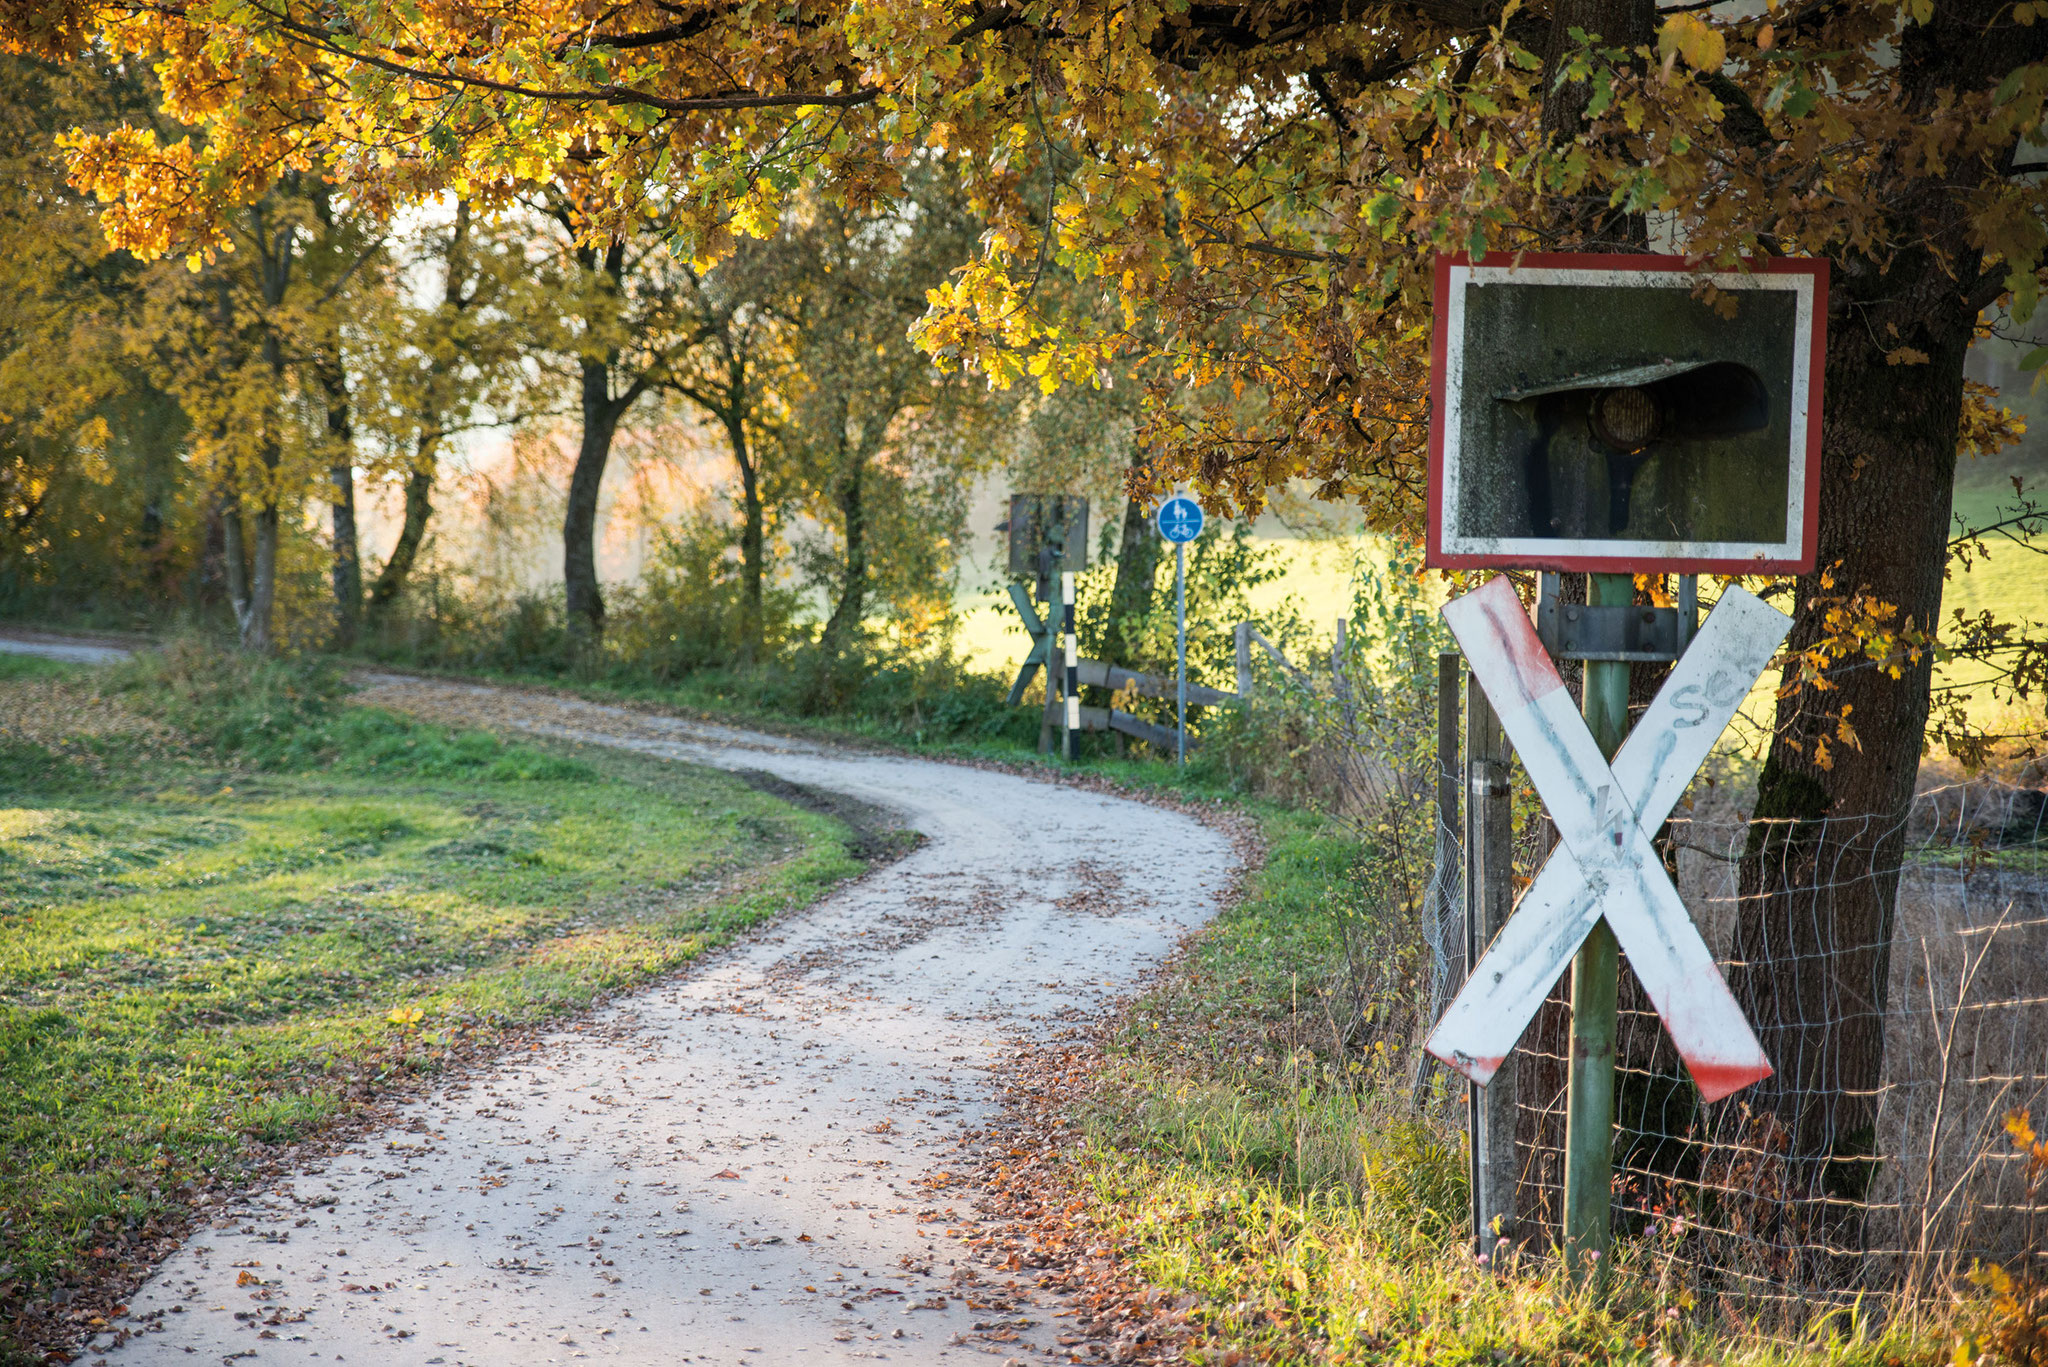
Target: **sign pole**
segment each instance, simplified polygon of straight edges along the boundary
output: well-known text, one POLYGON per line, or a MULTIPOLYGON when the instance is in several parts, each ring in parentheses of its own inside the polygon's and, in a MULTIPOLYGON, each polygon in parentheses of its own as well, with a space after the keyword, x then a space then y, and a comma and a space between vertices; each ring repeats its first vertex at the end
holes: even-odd
MULTIPOLYGON (((1513 909, 1513 835, 1510 779, 1513 753, 1481 685, 1473 678, 1465 687, 1466 775, 1464 897, 1466 932, 1464 979, 1472 979, 1484 954, 1507 923, 1513 909)), ((1498 1239, 1516 1235, 1516 1191, 1519 1172, 1515 1157, 1518 1070, 1514 1058, 1505 1056, 1486 1087, 1468 1086, 1472 1168, 1472 1207, 1476 1254, 1493 1257, 1498 1239)))
POLYGON ((1186 643, 1185 542, 1176 542, 1177 695, 1177 764, 1184 771, 1186 752, 1187 689, 1186 676, 1186 643))
POLYGON ((1183 494, 1168 499, 1155 514, 1155 522, 1161 536, 1174 544, 1176 551, 1176 594, 1177 718, 1176 741, 1177 763, 1184 771, 1187 742, 1186 731, 1187 696, 1186 663, 1186 621, 1185 548, 1203 529, 1205 518, 1199 503, 1183 494))
MULTIPOLYGON (((1592 928, 1574 958, 1571 979, 1571 1050, 1568 1073, 1564 1233, 1567 1268, 1581 1278, 1603 1258, 1609 1249, 1618 981, 1618 944, 1604 918, 1592 928)), ((1582 711, 1603 758, 1612 761, 1628 732, 1629 663, 1615 660, 1588 660, 1583 663, 1582 711)), ((1588 606, 1627 606, 1633 602, 1633 577, 1627 574, 1597 573, 1588 575, 1588 606)))

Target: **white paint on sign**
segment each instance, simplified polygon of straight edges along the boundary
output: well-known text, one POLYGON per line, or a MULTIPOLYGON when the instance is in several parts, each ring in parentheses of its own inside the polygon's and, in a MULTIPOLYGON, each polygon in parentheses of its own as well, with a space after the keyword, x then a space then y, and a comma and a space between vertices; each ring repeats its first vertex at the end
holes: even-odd
POLYGON ((1507 579, 1497 578, 1442 610, 1559 830, 1560 844, 1439 1022, 1427 1045, 1430 1052, 1480 1085, 1489 1081, 1591 929, 1605 917, 1706 1099, 1717 1100, 1770 1074, 1772 1070, 1652 845, 1649 833, 1662 824, 1789 629, 1791 619, 1739 588, 1729 588, 1611 764, 1605 761, 1507 579))

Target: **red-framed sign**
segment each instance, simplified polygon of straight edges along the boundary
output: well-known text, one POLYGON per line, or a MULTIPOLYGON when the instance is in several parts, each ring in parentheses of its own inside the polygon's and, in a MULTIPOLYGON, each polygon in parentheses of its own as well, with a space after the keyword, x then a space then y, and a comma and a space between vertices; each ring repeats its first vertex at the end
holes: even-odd
POLYGON ((1828 263, 1782 258, 1753 261, 1748 271, 1703 271, 1683 257, 1528 253, 1438 258, 1435 276, 1428 564, 1453 568, 1506 567, 1648 573, 1782 573, 1810 571, 1815 559, 1828 263))

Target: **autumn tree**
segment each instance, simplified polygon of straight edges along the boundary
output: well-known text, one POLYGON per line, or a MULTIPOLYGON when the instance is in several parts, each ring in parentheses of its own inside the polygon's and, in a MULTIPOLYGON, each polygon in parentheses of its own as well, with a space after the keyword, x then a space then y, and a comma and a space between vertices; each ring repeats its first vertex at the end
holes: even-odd
POLYGON ((789 292, 796 283, 787 239, 743 241, 721 262, 708 270, 685 269, 681 299, 693 334, 692 345, 678 354, 664 383, 718 427, 740 483, 741 647, 748 658, 758 658, 764 648, 764 590, 768 541, 774 517, 794 486, 774 462, 776 434, 787 413, 782 382, 788 377, 794 345, 790 327, 796 310, 789 292))
POLYGON ((827 200, 797 215, 778 233, 794 349, 785 377, 788 416, 778 438, 804 475, 815 517, 835 536, 837 553, 827 575, 832 604, 819 640, 827 675, 862 637, 880 587, 904 613, 918 592, 948 596, 966 484, 989 451, 988 430, 997 416, 982 387, 943 374, 910 342, 909 329, 926 308, 926 297, 971 250, 976 227, 936 166, 915 171, 907 196, 887 212, 855 213, 827 200))
POLYGON ((422 217, 413 230, 390 241, 382 266, 387 278, 356 315, 358 409, 365 440, 361 452, 363 478, 373 486, 397 485, 401 502, 400 524, 391 548, 364 591, 364 608, 373 627, 387 621, 398 605, 426 541, 443 454, 452 438, 478 428, 518 421, 533 396, 525 392, 519 315, 527 310, 521 296, 545 282, 528 268, 526 226, 517 220, 480 220, 467 200, 455 200, 422 217))
POLYGON ((134 357, 127 337, 142 300, 143 264, 105 245, 91 200, 69 187, 54 138, 80 122, 102 127, 147 114, 153 94, 146 79, 111 64, 81 61, 60 66, 0 57, 0 270, 0 505, 0 599, 9 611, 36 610, 96 593, 120 600, 149 590, 163 596, 188 559, 179 537, 186 483, 178 457, 184 426, 182 414, 134 357))
POLYGON ((404 201, 447 189, 500 197, 574 169, 593 188, 584 240, 595 243, 654 212, 701 258, 724 254, 737 233, 767 234, 796 184, 858 206, 899 194, 909 153, 944 148, 986 225, 978 257, 935 294, 921 344, 1000 382, 1095 383, 1134 352, 1158 367, 1146 414, 1154 480, 1192 479, 1214 505, 1256 509, 1273 485, 1304 477, 1381 528, 1413 533, 1421 516, 1430 262, 1436 253, 1667 241, 1707 266, 1787 253, 1832 260, 1818 569, 1793 587, 1800 687, 1786 691, 1758 805, 1794 843, 1763 834, 1745 870, 1745 917, 1765 930, 1775 963, 1742 987, 1784 1072, 1767 1097, 1807 1156, 1856 1147, 1877 1076, 1883 1016, 1818 1039, 1803 1024, 1815 1004, 1882 1001, 1905 808, 1923 742, 1968 347, 1981 313, 2001 300, 2023 322, 2039 298, 2048 211, 2028 146, 2048 107, 2048 29, 2032 0, 1791 0, 1737 13, 1633 0, 1567 0, 1541 11, 1488 0, 1408 0, 1365 10, 1313 0, 1212 4, 891 0, 775 12, 714 0, 683 15, 651 0, 591 12, 571 0, 536 0, 511 12, 467 0, 325 0, 290 10, 251 6, 222 21, 166 0, 9 0, 0 19, 12 42, 40 51, 165 52, 170 112, 208 127, 204 142, 168 141, 141 127, 76 140, 75 176, 112 199, 104 219, 115 240, 140 251, 210 250, 233 206, 257 199, 286 168, 319 159, 363 194, 404 201), (1116 310, 1070 311, 1038 283, 1054 261, 1100 286, 1116 310), (1219 384, 1257 401, 1209 408, 1193 401, 1219 384))
POLYGON ((603 632, 604 604, 595 558, 600 489, 620 424, 636 403, 667 380, 677 363, 701 338, 683 302, 690 285, 687 263, 676 258, 662 234, 642 218, 608 223, 599 211, 595 188, 579 175, 565 172, 562 180, 539 187, 525 200, 533 218, 552 230, 532 264, 546 285, 524 295, 522 318, 531 341, 559 359, 575 403, 578 445, 566 493, 562 532, 566 605, 572 631, 591 639, 603 632))

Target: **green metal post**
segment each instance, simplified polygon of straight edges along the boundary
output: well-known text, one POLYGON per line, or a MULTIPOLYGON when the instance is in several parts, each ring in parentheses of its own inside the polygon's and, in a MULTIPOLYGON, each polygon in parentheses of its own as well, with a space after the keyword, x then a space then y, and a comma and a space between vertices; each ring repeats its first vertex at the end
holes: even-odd
MULTIPOLYGON (((1603 919, 1588 936, 1575 957, 1571 976, 1572 1034, 1568 1081, 1565 1192, 1563 1231, 1567 1269, 1579 1276, 1596 1267, 1609 1249, 1619 946, 1603 919)), ((1613 758, 1628 730, 1629 664, 1618 661, 1585 661, 1582 700, 1586 721, 1605 758, 1613 758)), ((1588 605, 1627 605, 1633 601, 1632 575, 1600 573, 1588 575, 1588 605)))

